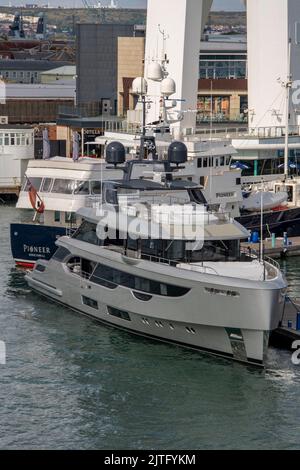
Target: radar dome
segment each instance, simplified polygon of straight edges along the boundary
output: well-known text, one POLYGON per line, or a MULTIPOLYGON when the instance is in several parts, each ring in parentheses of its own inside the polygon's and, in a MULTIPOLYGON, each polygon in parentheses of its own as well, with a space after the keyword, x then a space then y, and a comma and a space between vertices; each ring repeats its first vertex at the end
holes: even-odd
POLYGON ((183 142, 177 141, 173 141, 175 142, 171 143, 168 149, 168 161, 171 163, 178 165, 183 164, 187 161, 187 157, 188 151, 186 146, 183 142))
POLYGON ((139 95, 146 95, 148 87, 147 82, 144 77, 137 77, 137 78, 133 80, 132 86, 132 90, 134 94, 139 95))
POLYGON ((176 93, 176 86, 175 81, 171 78, 165 78, 161 83, 161 95, 164 96, 168 97, 175 93, 176 93))
POLYGON ((152 62, 148 65, 147 74, 147 78, 154 81, 161 81, 163 77, 163 74, 162 69, 160 64, 156 62, 152 62))
POLYGON ((106 151, 106 161, 108 164, 112 164, 116 166, 119 164, 123 164, 125 161, 125 148, 123 144, 119 142, 112 142, 107 146, 106 151))

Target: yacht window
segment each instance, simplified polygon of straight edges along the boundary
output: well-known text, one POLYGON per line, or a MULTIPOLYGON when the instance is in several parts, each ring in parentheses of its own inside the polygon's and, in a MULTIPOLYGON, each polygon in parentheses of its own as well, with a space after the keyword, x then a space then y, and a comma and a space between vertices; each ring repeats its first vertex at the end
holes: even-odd
POLYGON ((220 158, 220 166, 224 166, 225 164, 225 157, 223 156, 221 157, 220 158))
POLYGON ((152 296, 151 295, 138 292, 133 291, 133 294, 135 298, 141 301, 146 302, 150 301, 152 298, 152 296))
POLYGON ((59 247, 57 251, 54 253, 53 258, 54 260, 59 261, 63 261, 66 257, 70 255, 70 251, 67 249, 63 247, 59 247))
POLYGON ((37 192, 38 191, 39 191, 42 180, 42 178, 33 178, 27 179, 26 177, 26 181, 24 187, 24 191, 29 191, 31 184, 37 192))
POLYGON ((149 294, 173 297, 180 297, 188 293, 190 289, 183 287, 161 283, 154 280, 132 275, 133 274, 128 273, 103 265, 99 264, 96 268, 90 280, 92 282, 113 289, 117 287, 118 285, 149 294))
POLYGON ((74 189, 75 183, 73 180, 55 179, 52 190, 52 193, 71 194, 72 194, 74 189))
POLYGON ((71 257, 67 263, 67 268, 74 274, 81 275, 81 259, 78 257, 71 257))
POLYGON ((85 296, 82 296, 82 303, 87 306, 96 310, 98 310, 98 302, 92 299, 85 296))
POLYGON ((93 195, 97 195, 101 194, 102 190, 102 186, 100 181, 92 181, 91 184, 91 192, 93 195))
POLYGON ((130 317, 128 313, 128 312, 123 311, 115 308, 109 307, 107 307, 108 313, 110 315, 127 321, 131 321, 130 317))
POLYGON ((21 142, 20 135, 19 133, 17 134, 16 135, 16 145, 20 146, 21 142))
POLYGON ((56 222, 60 222, 60 211, 55 211, 54 214, 54 221, 56 222))
POLYGON ((89 279, 90 277, 93 273, 97 264, 98 263, 82 258, 81 261, 81 270, 83 277, 89 279))
POLYGON ((202 158, 199 158, 198 161, 198 168, 202 168, 202 158))
POLYGON ((107 188, 105 192, 105 202, 109 204, 115 204, 116 202, 116 190, 114 189, 107 188))
POLYGON ((203 176, 201 176, 199 182, 202 187, 205 187, 205 177, 203 176))
POLYGON ((84 221, 74 235, 73 238, 77 239, 81 241, 95 245, 100 245, 101 241, 98 237, 96 231, 97 228, 96 225, 86 221, 84 221))
POLYGON ((3 146, 3 141, 4 143, 3 138, 3 134, 0 134, 0 146, 3 146))
POLYGON ((41 272, 45 272, 46 270, 46 266, 39 264, 38 263, 35 267, 35 271, 41 272))
POLYGON ((92 282, 110 289, 114 289, 118 287, 118 285, 117 284, 113 282, 113 271, 111 268, 103 266, 104 265, 98 265, 90 279, 91 281, 92 282))
POLYGON ((52 183, 54 181, 50 178, 44 178, 41 188, 41 192, 46 192, 44 193, 50 192, 52 183))
POLYGON ((65 223, 68 224, 76 224, 76 213, 72 212, 68 212, 66 213, 65 214, 65 223))
POLYGON ((240 257, 240 242, 235 240, 229 240, 224 241, 221 240, 217 241, 206 241, 203 246, 201 250, 191 252, 191 262, 214 261, 238 261, 240 257))
POLYGON ((89 195, 90 191, 89 186, 89 182, 87 181, 77 181, 75 186, 74 193, 75 194, 89 195))
POLYGON ((138 290, 146 292, 150 292, 151 288, 150 281, 151 280, 143 278, 135 277, 135 289, 138 290))
POLYGON ((231 156, 227 157, 226 158, 226 166, 229 166, 231 162, 231 156))
POLYGON ((206 168, 208 167, 208 158, 206 157, 204 158, 203 159, 203 167, 206 168))
POLYGON ((9 146, 10 144, 10 138, 9 134, 5 134, 4 140, 4 144, 5 146, 9 146))

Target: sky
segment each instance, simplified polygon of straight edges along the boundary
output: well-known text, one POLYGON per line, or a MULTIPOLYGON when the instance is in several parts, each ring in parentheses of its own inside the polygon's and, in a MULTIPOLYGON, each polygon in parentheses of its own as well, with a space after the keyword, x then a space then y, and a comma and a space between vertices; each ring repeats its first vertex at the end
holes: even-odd
MULTIPOLYGON (((230 11, 244 10, 241 0, 214 0, 214 10, 226 10, 230 11)), ((83 5, 83 2, 80 0, 50 0, 50 6, 60 6, 79 7, 83 5)), ((147 0, 119 0, 118 4, 123 7, 133 7, 131 8, 145 7, 147 0)), ((40 5, 44 5, 48 3, 48 0, 11 0, 12 5, 18 6, 23 5, 27 3, 35 3, 40 5)), ((9 0, 0 0, 0 6, 6 6, 9 4, 9 0)), ((109 0, 102 0, 103 5, 110 3, 109 0)), ((90 4, 97 3, 97 0, 89 0, 90 4)))

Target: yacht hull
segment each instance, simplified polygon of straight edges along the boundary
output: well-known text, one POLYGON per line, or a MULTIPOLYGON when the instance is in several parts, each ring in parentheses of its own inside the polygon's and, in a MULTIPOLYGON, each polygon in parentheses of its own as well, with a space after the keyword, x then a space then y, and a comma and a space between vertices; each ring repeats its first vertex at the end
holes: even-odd
MULTIPOLYGON (((150 296, 149 300, 139 300, 133 290, 119 286, 113 289, 97 285, 76 275, 67 272, 66 266, 51 260, 44 273, 36 271, 26 276, 29 286, 42 295, 96 320, 154 339, 168 342, 248 364, 263 366, 268 346, 269 332, 277 328, 283 314, 284 302, 284 285, 268 290, 235 286, 231 285, 230 290, 234 288, 239 295, 234 298, 230 295, 215 295, 210 292, 220 290, 220 284, 216 284, 206 276, 203 282, 195 281, 189 282, 191 289, 185 296, 174 298, 163 298, 159 296, 150 296)), ((230 287, 223 286, 224 291, 230 287)), ((163 276, 158 276, 163 280, 163 276)))
MULTIPOLYGON (((300 236, 300 208, 294 208, 292 209, 286 209, 270 211, 265 212, 263 216, 264 232, 264 236, 269 237, 272 233, 281 238, 286 231, 289 237, 293 237, 300 236)), ((248 230, 255 231, 261 232, 261 213, 245 214, 235 219, 248 230)))
POLYGON ((55 244, 59 237, 66 235, 66 227, 58 227, 33 224, 13 223, 10 227, 10 231, 11 249, 13 257, 17 266, 32 269, 38 260, 49 260, 55 252, 57 248, 55 244))

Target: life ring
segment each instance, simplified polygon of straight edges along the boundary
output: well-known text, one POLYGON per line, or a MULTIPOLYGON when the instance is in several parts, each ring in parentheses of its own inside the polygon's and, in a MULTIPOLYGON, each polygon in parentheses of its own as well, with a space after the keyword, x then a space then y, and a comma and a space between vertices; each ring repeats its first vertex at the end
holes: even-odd
POLYGON ((40 199, 38 201, 37 198, 37 192, 33 186, 31 184, 29 191, 29 197, 32 207, 36 212, 40 214, 44 213, 45 209, 45 205, 44 204, 40 199))

